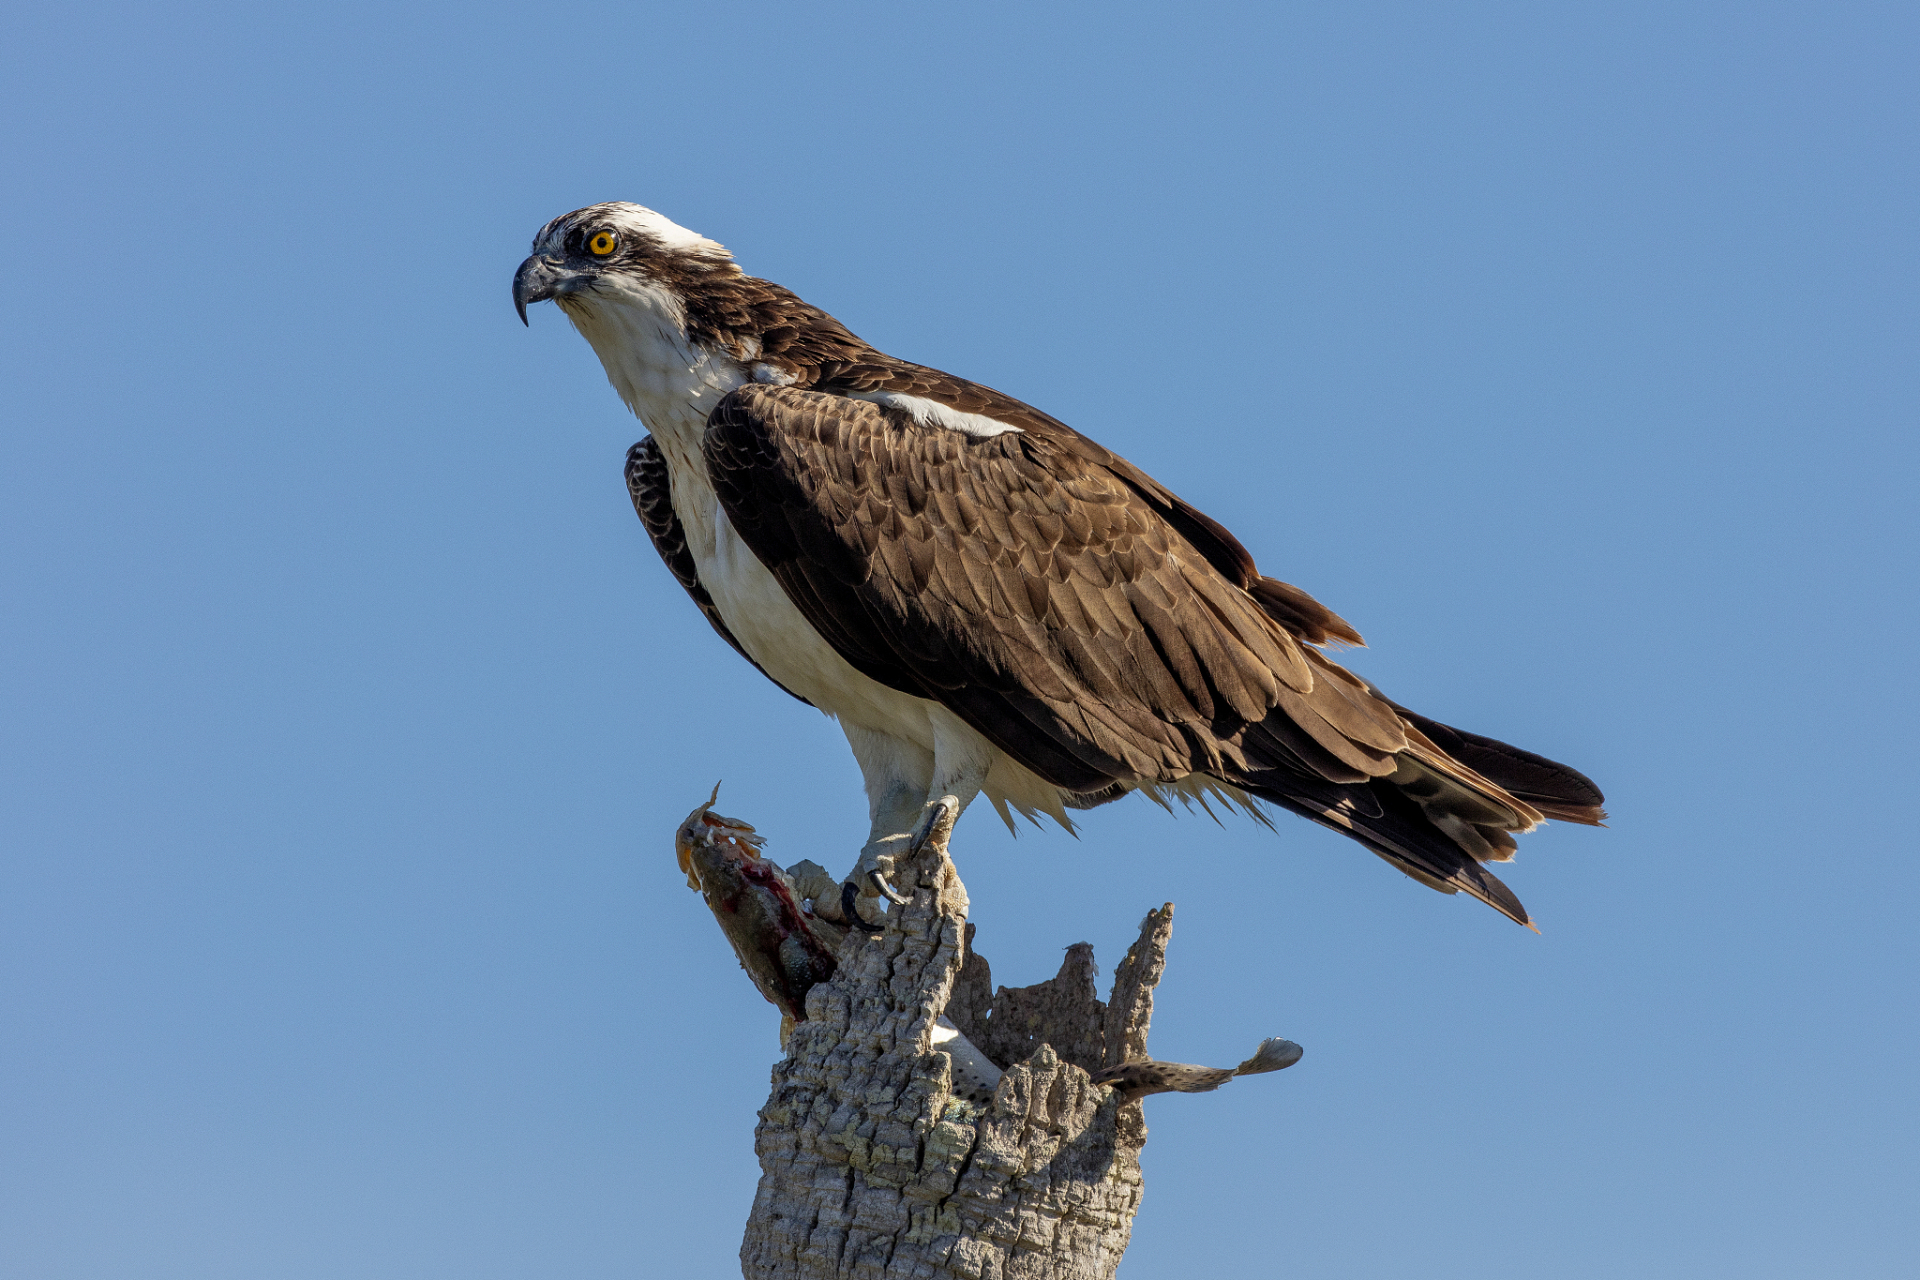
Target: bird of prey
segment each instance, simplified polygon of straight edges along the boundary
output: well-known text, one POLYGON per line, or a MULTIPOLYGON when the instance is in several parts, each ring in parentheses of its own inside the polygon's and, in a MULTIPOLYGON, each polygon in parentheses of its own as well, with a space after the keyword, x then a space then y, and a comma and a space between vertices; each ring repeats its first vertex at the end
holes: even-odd
POLYGON ((926 831, 929 804, 963 807, 982 794, 1011 825, 1010 811, 1056 818, 1140 791, 1157 800, 1218 798, 1256 813, 1261 800, 1341 832, 1434 890, 1468 893, 1522 924, 1532 924, 1523 904, 1485 865, 1512 857, 1515 837, 1551 818, 1598 825, 1602 793, 1575 769, 1411 712, 1326 656, 1327 645, 1362 643, 1353 627, 1299 588, 1258 573, 1251 554, 1226 529, 1129 462, 1044 412, 991 388, 883 353, 786 289, 744 273, 722 246, 640 205, 607 202, 568 213, 542 227, 512 283, 516 309, 553 299, 597 353, 615 390, 652 433, 628 453, 626 476, 634 506, 663 561, 721 638, 785 690, 838 720, 864 776, 872 826, 847 890, 871 894, 896 855, 926 831))

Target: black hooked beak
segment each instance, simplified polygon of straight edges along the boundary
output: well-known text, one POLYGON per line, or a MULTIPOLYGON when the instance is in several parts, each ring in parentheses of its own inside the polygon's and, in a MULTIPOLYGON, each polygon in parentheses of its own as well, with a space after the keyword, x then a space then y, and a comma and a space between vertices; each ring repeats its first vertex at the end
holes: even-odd
POLYGON ((526 258, 516 272, 513 283, 513 298, 516 310, 524 325, 528 324, 526 309, 529 303, 547 300, 580 291, 591 283, 591 275, 568 267, 561 260, 537 254, 526 258))

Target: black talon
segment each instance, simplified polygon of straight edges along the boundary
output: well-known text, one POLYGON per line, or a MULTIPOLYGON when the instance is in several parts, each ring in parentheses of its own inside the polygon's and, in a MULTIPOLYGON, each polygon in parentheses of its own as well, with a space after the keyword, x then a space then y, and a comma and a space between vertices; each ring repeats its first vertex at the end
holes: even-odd
POLYGON ((918 855, 930 841, 941 817, 945 816, 951 797, 943 797, 939 800, 930 802, 924 807, 922 815, 909 837, 908 856, 918 855))
POLYGON ((897 905, 909 905, 912 899, 901 894, 888 883, 881 871, 876 869, 868 872, 869 879, 879 893, 889 901, 897 905))
POLYGON ((870 923, 859 914, 856 904, 858 893, 856 881, 850 880, 843 884, 841 895, 841 910, 847 926, 871 937, 880 936, 884 931, 884 926, 870 923))

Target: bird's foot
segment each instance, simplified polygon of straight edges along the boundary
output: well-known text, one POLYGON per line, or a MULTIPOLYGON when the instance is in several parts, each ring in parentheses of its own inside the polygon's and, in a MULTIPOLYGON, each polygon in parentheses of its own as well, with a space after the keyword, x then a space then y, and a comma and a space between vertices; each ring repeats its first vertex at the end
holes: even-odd
POLYGON ((830 899, 823 895, 815 901, 816 913, 825 905, 829 912, 837 909, 839 918, 836 922, 868 936, 879 936, 885 926, 868 921, 857 907, 858 900, 882 897, 895 904, 904 905, 912 900, 897 891, 891 881, 896 854, 882 851, 889 849, 897 851, 904 847, 907 836, 896 836, 869 844, 844 882, 839 883, 837 894, 830 899))
MULTIPOLYGON (((926 804, 914 827, 907 835, 904 849, 888 854, 877 853, 862 860, 855 877, 894 905, 907 905, 911 900, 910 892, 902 892, 891 883, 895 866, 918 855, 934 840, 946 841, 961 809, 956 796, 946 795, 926 804)), ((888 842, 897 843, 898 836, 888 842)))
POLYGON ((879 897, 899 907, 911 903, 912 881, 896 882, 909 861, 934 842, 944 843, 950 835, 961 806, 957 798, 949 794, 927 804, 910 832, 870 842, 851 875, 841 886, 839 906, 848 927, 876 937, 884 928, 865 919, 856 907, 861 898, 879 897))
POLYGON ((842 885, 840 903, 843 922, 848 928, 871 937, 877 937, 884 933, 884 925, 872 923, 861 916, 856 905, 859 894, 858 880, 849 879, 842 885))
POLYGON ((888 901, 896 905, 908 905, 911 901, 911 895, 899 892, 890 881, 894 859, 884 855, 875 859, 876 865, 865 872, 865 880, 872 889, 888 901))
POLYGON ((933 840, 945 841, 950 835, 961 809, 960 802, 956 796, 949 794, 927 803, 909 838, 907 856, 917 855, 933 840))
POLYGON ((881 927, 867 922, 856 909, 854 901, 860 894, 861 882, 857 874, 843 883, 817 863, 810 860, 802 860, 786 870, 795 898, 801 899, 816 917, 829 923, 873 935, 881 932, 881 927))

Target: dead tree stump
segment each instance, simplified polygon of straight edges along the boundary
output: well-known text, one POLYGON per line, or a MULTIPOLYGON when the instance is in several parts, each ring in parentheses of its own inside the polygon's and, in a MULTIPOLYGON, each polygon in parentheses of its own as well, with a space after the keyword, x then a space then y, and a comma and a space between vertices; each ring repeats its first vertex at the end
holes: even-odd
POLYGON ((1140 1103, 1093 1081, 1089 1072, 1141 1057, 1171 929, 1171 904, 1148 916, 1138 941, 1116 970, 1113 1001, 1105 1006, 1094 995, 1091 947, 1076 945, 1053 981, 992 997, 987 964, 967 949, 966 897, 940 838, 921 852, 912 901, 889 912, 880 937, 847 936, 834 977, 811 988, 755 1131, 762 1175, 740 1255, 750 1280, 955 1276, 978 1280, 1091 1280, 1115 1274, 1144 1189, 1137 1157, 1146 1135, 1140 1103), (944 1012, 988 1056, 1007 1069, 989 1102, 978 1104, 956 1094, 948 1055, 930 1050, 935 1019, 944 1012))
POLYGON ((675 834, 678 859, 759 990, 786 1015, 788 1056, 777 1065, 755 1135, 762 1175, 740 1252, 748 1280, 953 1276, 982 1280, 1105 1280, 1119 1267, 1143 1193, 1138 1154, 1147 1136, 1139 1100, 1152 1092, 1209 1092, 1235 1076, 1276 1071, 1300 1059, 1300 1046, 1273 1037, 1235 1069, 1150 1061, 1145 1055, 1155 987, 1164 970, 1173 906, 1151 912, 1116 972, 1110 1003, 1097 999, 1091 946, 1074 944, 1055 978, 1026 988, 994 990, 988 964, 970 949, 967 896, 945 848, 959 805, 950 798, 930 807, 931 834, 893 873, 911 892, 873 937, 809 910, 807 901, 846 899, 825 871, 805 862, 786 872, 766 859, 752 826, 699 806, 675 834))

